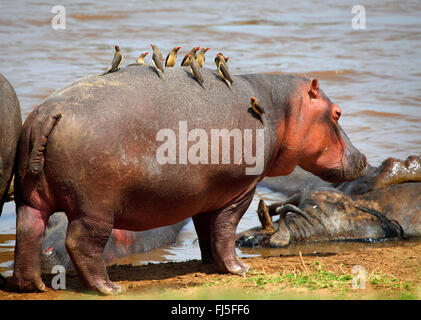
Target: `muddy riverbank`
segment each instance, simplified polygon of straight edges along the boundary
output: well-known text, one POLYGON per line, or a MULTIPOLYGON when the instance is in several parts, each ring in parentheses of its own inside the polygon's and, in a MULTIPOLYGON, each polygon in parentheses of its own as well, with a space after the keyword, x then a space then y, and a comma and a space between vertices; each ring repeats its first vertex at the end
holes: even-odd
POLYGON ((67 290, 52 290, 51 285, 52 276, 44 275, 44 280, 48 287, 45 293, 27 293, 21 294, 0 290, 0 299, 170 299, 286 299, 290 298, 307 299, 377 299, 421 299, 421 242, 408 242, 407 243, 385 248, 367 248, 339 253, 332 252, 303 254, 301 259, 299 255, 290 255, 243 258, 251 267, 251 271, 244 277, 217 273, 211 265, 203 265, 197 260, 151 264, 142 266, 118 265, 107 267, 111 280, 123 286, 126 291, 124 295, 113 297, 103 297, 87 291, 82 287, 78 276, 73 274, 67 276, 67 290), (365 271, 365 289, 357 287, 353 290, 353 279, 357 274, 352 272, 355 267, 365 271))

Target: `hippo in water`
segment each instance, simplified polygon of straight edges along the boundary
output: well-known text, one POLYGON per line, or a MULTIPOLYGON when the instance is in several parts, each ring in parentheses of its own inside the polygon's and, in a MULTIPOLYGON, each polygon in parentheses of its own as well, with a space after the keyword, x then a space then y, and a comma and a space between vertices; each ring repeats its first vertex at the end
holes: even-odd
POLYGON ((328 187, 319 187, 298 193, 285 201, 267 206, 260 200, 258 212, 262 226, 245 231, 237 236, 236 245, 243 247, 284 247, 294 243, 333 241, 371 241, 421 236, 421 157, 411 156, 404 161, 388 158, 377 168, 369 166, 363 175, 354 181, 336 185, 336 190, 332 185, 328 187), (279 220, 272 222, 271 216, 280 215, 279 220))
MULTIPOLYGON (((174 243, 182 227, 186 224, 188 220, 184 220, 173 225, 139 232, 133 232, 124 230, 114 229, 104 249, 104 262, 111 263, 130 254, 147 252, 155 248, 163 247, 174 243)), ((68 254, 65 247, 65 236, 68 223, 67 218, 64 212, 58 212, 50 216, 45 233, 42 249, 41 266, 41 271, 49 273, 55 265, 60 265, 65 267, 66 271, 74 270, 74 267, 68 254)))
POLYGON ((22 121, 19 102, 14 89, 4 76, 0 74, 0 216, 5 202, 13 200, 13 183, 12 179, 13 175, 13 169, 17 146, 22 125, 22 121))
POLYGON ((203 263, 215 263, 220 271, 243 275, 249 268, 236 257, 234 239, 237 225, 251 202, 257 183, 266 176, 288 175, 297 165, 328 181, 336 182, 356 179, 366 167, 366 158, 351 143, 338 124, 342 109, 323 93, 316 79, 285 75, 254 74, 234 76, 232 88, 228 88, 217 72, 204 68, 200 70, 205 83, 201 87, 191 75, 188 67, 165 68, 165 82, 156 73, 153 67, 133 66, 110 74, 86 77, 54 93, 30 114, 24 124, 18 150, 16 182, 17 223, 14 271, 10 285, 18 291, 46 290, 40 275, 40 257, 44 232, 49 216, 58 211, 64 211, 69 221, 65 243, 70 257, 86 286, 105 294, 117 294, 123 289, 109 280, 102 253, 113 228, 135 231, 141 231, 173 224, 192 216, 198 237, 203 263), (249 114, 250 97, 257 97, 265 111, 265 126, 249 114))

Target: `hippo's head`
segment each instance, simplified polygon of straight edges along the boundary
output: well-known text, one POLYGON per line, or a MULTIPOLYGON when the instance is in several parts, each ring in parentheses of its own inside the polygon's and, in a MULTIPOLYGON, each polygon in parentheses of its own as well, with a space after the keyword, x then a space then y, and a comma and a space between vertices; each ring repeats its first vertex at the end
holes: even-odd
POLYGON ((344 131, 340 126, 338 122, 341 115, 341 108, 336 104, 331 102, 329 98, 319 88, 317 79, 314 79, 306 84, 307 96, 304 96, 301 113, 306 113, 302 118, 307 118, 304 123, 304 133, 302 143, 303 156, 297 165, 310 172, 329 182, 351 181, 357 178, 361 175, 367 164, 366 157, 355 148, 344 131))
POLYGON ((288 169, 292 170, 297 165, 327 181, 331 182, 352 181, 361 175, 366 166, 366 157, 354 147, 338 122, 341 115, 341 108, 330 100, 319 88, 318 79, 309 80, 301 77, 289 102, 290 106, 286 112, 283 130, 281 161, 277 160, 277 166, 288 164, 288 169))

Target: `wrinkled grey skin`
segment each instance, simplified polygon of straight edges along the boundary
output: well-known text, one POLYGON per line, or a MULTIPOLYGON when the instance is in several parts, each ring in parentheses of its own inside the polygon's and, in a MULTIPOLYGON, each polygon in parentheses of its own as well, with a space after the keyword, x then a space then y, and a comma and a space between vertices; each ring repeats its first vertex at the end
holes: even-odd
POLYGON ((13 186, 11 186, 14 162, 19 136, 21 131, 22 123, 19 101, 13 88, 4 76, 0 74, 0 216, 5 202, 13 200, 13 186))
POLYGON ((273 204, 268 207, 261 202, 258 211, 262 226, 245 231, 237 236, 236 245, 246 247, 284 247, 294 243, 333 241, 368 241, 421 236, 421 157, 411 156, 404 161, 391 158, 386 159, 378 168, 368 166, 364 174, 354 181, 338 184, 328 184, 313 176, 300 170, 296 170, 292 177, 273 178, 261 183, 262 186, 269 187, 285 193, 295 193, 301 186, 302 190, 283 202, 273 204), (280 218, 272 223, 271 216, 279 214, 280 218))
MULTIPOLYGON (((186 224, 188 220, 184 220, 173 225, 139 232, 133 232, 122 230, 114 230, 109 238, 104 250, 104 262, 111 263, 117 259, 126 256, 130 254, 146 252, 156 248, 163 247, 174 243, 182 227, 186 224)), ((41 270, 44 272, 49 273, 54 265, 60 265, 65 267, 67 271, 74 270, 74 266, 65 248, 65 238, 67 229, 68 221, 64 212, 57 212, 50 217, 45 233, 42 249, 41 270)))

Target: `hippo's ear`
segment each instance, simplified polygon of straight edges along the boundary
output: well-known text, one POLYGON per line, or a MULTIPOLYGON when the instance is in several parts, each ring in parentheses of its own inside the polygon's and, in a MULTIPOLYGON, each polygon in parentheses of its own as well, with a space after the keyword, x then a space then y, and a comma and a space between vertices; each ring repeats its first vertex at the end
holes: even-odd
POLYGON ((319 87, 318 80, 315 78, 311 80, 310 86, 309 93, 311 97, 312 98, 317 99, 319 96, 319 87))

